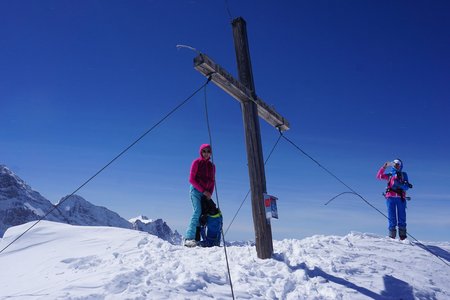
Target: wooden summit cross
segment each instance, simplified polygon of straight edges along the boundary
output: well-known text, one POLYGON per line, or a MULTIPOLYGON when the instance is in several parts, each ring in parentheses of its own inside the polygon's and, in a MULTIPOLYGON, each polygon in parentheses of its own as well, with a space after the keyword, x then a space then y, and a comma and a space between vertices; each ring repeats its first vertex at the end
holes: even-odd
POLYGON ((245 20, 240 17, 232 20, 233 33, 238 69, 239 77, 239 81, 234 78, 227 71, 217 64, 204 54, 199 54, 194 60, 194 65, 195 69, 207 77, 212 76, 210 80, 241 103, 245 133, 249 175, 252 199, 252 209, 257 256, 262 259, 271 258, 273 253, 273 247, 271 227, 270 221, 266 219, 263 194, 267 192, 259 122, 258 115, 270 124, 282 131, 289 130, 289 123, 273 109, 256 96, 253 78, 250 58, 245 20))

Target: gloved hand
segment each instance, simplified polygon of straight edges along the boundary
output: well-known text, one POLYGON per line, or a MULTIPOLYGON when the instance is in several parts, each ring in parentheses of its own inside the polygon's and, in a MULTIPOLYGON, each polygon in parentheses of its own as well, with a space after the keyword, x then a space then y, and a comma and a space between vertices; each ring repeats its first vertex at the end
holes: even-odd
POLYGON ((385 169, 392 164, 390 163, 392 162, 385 162, 383 166, 384 170, 385 169))

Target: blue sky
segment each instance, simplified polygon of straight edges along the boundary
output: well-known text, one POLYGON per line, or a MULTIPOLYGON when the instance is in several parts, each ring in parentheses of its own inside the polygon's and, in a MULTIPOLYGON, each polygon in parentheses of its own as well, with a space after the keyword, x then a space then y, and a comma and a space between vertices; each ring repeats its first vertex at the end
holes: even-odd
MULTIPOLYGON (((381 194, 386 184, 374 179, 378 169, 385 161, 400 157, 414 187, 410 192, 407 215, 408 230, 416 239, 450 241, 450 138, 448 132, 448 116, 450 112, 450 3, 445 1, 239 1, 228 0, 231 17, 243 16, 247 23, 256 94, 290 121, 291 128, 286 135, 380 210, 385 212, 385 203, 381 194)), ((6 165, 53 203, 73 191, 202 84, 206 79, 193 68, 194 51, 176 48, 177 43, 189 45, 205 53, 236 76, 235 56, 230 19, 224 1, 0 1, 0 96, 1 132, 0 163, 6 165)), ((127 219, 142 214, 152 218, 163 218, 173 228, 184 234, 191 211, 187 180, 191 161, 197 157, 199 145, 209 140, 205 119, 204 96, 201 92, 78 193, 92 203, 108 207, 127 219)), ((279 219, 272 222, 274 239, 299 238, 316 234, 346 234, 352 230, 386 235, 387 220, 356 196, 345 195, 324 206, 326 201, 347 189, 288 143, 282 139, 266 167, 267 192, 279 197, 279 219)), ((207 87, 208 107, 214 147, 219 200, 226 228, 249 189, 242 119, 239 103, 212 84, 207 87)), ((249 198, 227 234, 228 239, 254 239, 254 233, 249 198)), ((266 156, 279 136, 275 129, 261 121, 263 151, 266 156)))

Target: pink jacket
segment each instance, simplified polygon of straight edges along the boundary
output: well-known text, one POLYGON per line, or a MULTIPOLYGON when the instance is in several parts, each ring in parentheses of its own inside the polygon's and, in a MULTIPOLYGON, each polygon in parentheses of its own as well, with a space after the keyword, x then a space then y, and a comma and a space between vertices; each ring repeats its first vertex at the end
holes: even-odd
POLYGON ((196 189, 202 193, 206 191, 212 194, 214 189, 215 181, 215 166, 208 158, 207 160, 202 157, 202 150, 207 147, 211 148, 209 144, 204 144, 200 146, 200 157, 194 160, 192 163, 190 171, 189 181, 196 189))
MULTIPOLYGON (((389 187, 394 186, 394 182, 396 179, 396 175, 391 175, 385 174, 385 168, 381 167, 378 172, 376 177, 381 180, 385 180, 389 181, 389 187)), ((403 190, 402 194, 399 194, 393 191, 387 191, 385 195, 386 198, 393 197, 404 197, 406 193, 403 190)))

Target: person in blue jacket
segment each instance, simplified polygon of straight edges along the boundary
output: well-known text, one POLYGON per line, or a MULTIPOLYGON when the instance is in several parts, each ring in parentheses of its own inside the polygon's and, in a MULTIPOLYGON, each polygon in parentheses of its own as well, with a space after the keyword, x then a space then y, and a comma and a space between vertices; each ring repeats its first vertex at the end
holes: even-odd
POLYGON ((387 180, 388 182, 385 194, 388 213, 388 221, 389 237, 396 239, 396 229, 398 226, 399 234, 399 238, 403 241, 407 236, 406 225, 406 191, 413 186, 408 182, 408 176, 406 172, 402 172, 403 167, 403 163, 400 159, 396 159, 392 162, 386 162, 379 170, 376 177, 381 180, 387 180))

